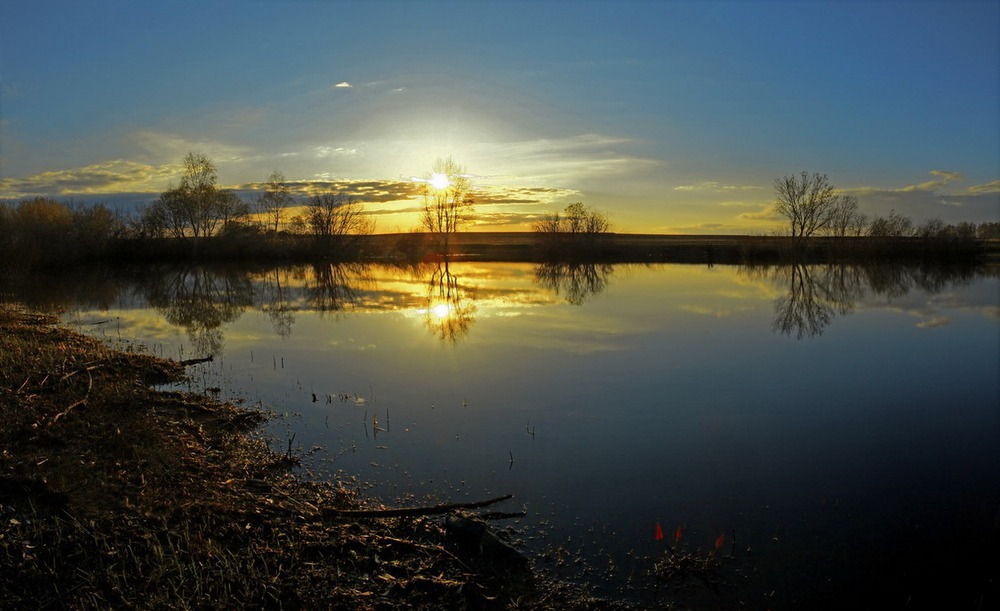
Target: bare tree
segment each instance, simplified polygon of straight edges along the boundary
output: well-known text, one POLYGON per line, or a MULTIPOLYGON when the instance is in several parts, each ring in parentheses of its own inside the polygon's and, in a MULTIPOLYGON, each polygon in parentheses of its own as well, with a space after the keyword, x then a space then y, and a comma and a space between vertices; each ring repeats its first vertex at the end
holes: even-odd
POLYGON ((264 192, 258 199, 258 206, 260 212, 266 220, 268 229, 273 225, 273 231, 277 234, 283 222, 286 210, 294 201, 283 173, 276 170, 269 177, 264 186, 264 192))
POLYGON ((452 158, 438 159, 432 167, 431 177, 425 182, 423 192, 424 202, 421 222, 426 230, 438 236, 443 251, 447 253, 451 235, 455 233, 469 220, 474 202, 471 195, 471 181, 463 166, 457 164, 452 158))
POLYGON ((144 213, 151 227, 161 228, 174 237, 185 240, 191 239, 195 252, 201 238, 212 235, 221 222, 239 215, 233 194, 217 188, 217 167, 206 155, 189 152, 183 161, 183 171, 179 187, 167 189, 144 213))
POLYGON ((857 236, 862 234, 866 225, 867 218, 864 214, 860 213, 857 198, 849 195, 842 195, 837 198, 831 211, 829 224, 824 228, 824 232, 830 235, 841 237, 853 235, 857 236))
POLYGON ((826 175, 815 173, 811 175, 804 171, 797 175, 791 174, 775 180, 774 184, 776 197, 774 208, 776 212, 788 219, 793 241, 799 243, 827 227, 832 221, 840 200, 826 175))
POLYGON ((360 203, 343 193, 317 195, 310 198, 306 215, 306 221, 313 234, 328 246, 346 247, 352 236, 371 234, 374 230, 374 223, 362 210, 360 203))
POLYGON ((910 218, 891 210, 887 216, 880 216, 875 218, 870 225, 868 229, 868 235, 874 237, 906 237, 914 234, 913 222, 910 218))
POLYGON ((572 234, 598 234, 610 231, 611 225, 609 219, 603 212, 597 211, 585 205, 580 201, 567 206, 561 213, 557 212, 534 223, 532 227, 536 233, 547 234, 567 233, 572 234))

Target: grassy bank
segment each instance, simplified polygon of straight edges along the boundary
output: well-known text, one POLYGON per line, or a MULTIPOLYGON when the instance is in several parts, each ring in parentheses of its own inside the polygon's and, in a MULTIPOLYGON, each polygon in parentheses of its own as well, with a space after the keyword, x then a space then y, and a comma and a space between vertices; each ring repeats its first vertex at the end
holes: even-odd
POLYGON ((355 489, 309 481, 293 474, 296 457, 271 450, 255 432, 265 414, 191 394, 154 390, 153 385, 184 379, 184 365, 131 350, 117 350, 58 326, 55 319, 0 304, 0 574, 0 608, 341 608, 345 609, 448 608, 608 608, 572 588, 544 579, 524 558, 479 529, 483 523, 472 516, 446 522, 438 512, 421 511, 398 517, 346 513, 368 507, 355 489))

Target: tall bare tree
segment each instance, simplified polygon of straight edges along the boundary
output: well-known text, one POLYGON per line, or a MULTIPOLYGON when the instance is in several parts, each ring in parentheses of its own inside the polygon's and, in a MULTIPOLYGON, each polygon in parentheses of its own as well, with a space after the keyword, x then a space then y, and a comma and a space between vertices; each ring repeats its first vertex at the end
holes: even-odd
POLYGON ((270 228, 273 223, 273 230, 276 234, 282 225, 287 209, 294 201, 283 173, 275 170, 268 178, 264 186, 264 192, 258 199, 259 210, 267 222, 266 226, 270 228))
POLYGON ((803 172, 798 175, 790 174, 775 180, 774 184, 776 197, 774 208, 776 212, 788 219, 793 241, 797 244, 829 226, 833 219, 839 200, 834 188, 825 174, 803 172))
POLYGON ((472 183, 464 167, 456 163, 452 158, 437 159, 432 167, 431 178, 425 182, 423 192, 424 202, 421 220, 424 229, 438 236, 443 251, 447 253, 451 236, 467 223, 471 214, 474 202, 471 195, 472 183))

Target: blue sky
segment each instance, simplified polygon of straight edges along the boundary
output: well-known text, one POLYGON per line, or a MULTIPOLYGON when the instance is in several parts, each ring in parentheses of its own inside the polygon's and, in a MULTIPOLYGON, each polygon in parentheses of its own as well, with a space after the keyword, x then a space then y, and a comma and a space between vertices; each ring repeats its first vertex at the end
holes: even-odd
POLYGON ((146 203, 177 179, 178 165, 188 150, 206 153, 218 164, 220 183, 247 194, 277 168, 304 194, 320 188, 353 191, 377 217, 380 231, 406 230, 415 225, 412 177, 425 176, 436 158, 452 155, 475 178, 480 229, 521 229, 534 217, 578 200, 607 212, 618 230, 675 233, 770 233, 779 223, 768 211, 774 178, 801 170, 825 172, 836 186, 859 197, 864 212, 877 215, 893 208, 916 219, 1000 221, 1000 1, 575 2, 172 2, 35 2, 5 3, 0 18, 0 199, 44 195, 81 202, 146 203))

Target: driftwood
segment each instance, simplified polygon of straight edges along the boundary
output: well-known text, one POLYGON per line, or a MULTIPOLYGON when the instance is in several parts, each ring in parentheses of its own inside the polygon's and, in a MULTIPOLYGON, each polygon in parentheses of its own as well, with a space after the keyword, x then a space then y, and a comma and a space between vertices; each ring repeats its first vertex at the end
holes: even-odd
POLYGON ((503 496, 487 500, 469 503, 452 503, 429 506, 407 508, 359 510, 342 510, 324 509, 323 513, 324 517, 333 518, 375 518, 408 517, 445 514, 460 509, 473 509, 492 505, 513 498, 513 494, 508 494, 503 496))
POLYGON ((213 362, 214 358, 211 354, 210 356, 201 358, 197 358, 185 360, 180 361, 180 365, 185 367, 206 362, 213 362))

